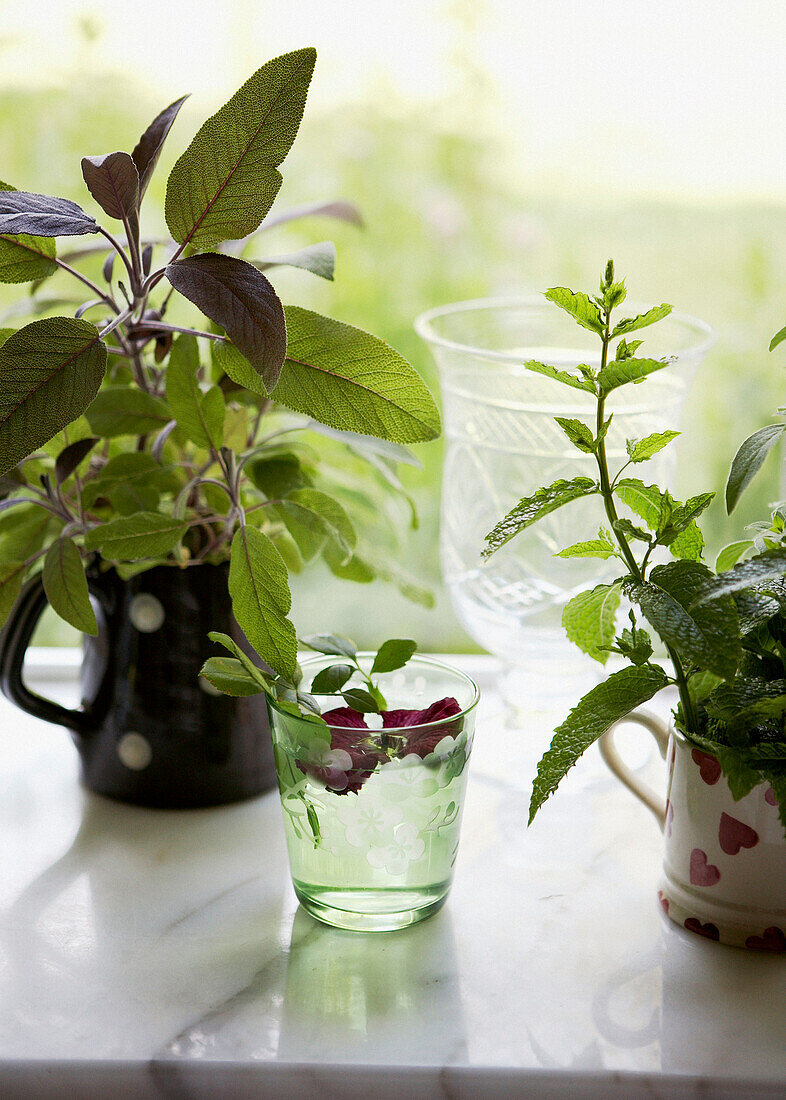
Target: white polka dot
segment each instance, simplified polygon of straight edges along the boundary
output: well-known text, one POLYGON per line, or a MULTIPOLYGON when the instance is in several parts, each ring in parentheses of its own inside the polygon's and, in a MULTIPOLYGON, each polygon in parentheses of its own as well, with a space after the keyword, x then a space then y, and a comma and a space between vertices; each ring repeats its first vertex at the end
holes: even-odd
POLYGON ((154 596, 148 593, 141 593, 132 599, 129 609, 129 616, 132 624, 140 633, 153 633, 161 627, 165 619, 165 611, 159 600, 154 596))
POLYGON ((204 677, 199 677, 198 683, 202 691, 211 696, 220 696, 224 694, 204 677))
POLYGON ((122 763, 131 770, 142 770, 148 766, 152 759, 152 749, 147 739, 135 732, 129 732, 124 735, 117 744, 117 753, 122 763))

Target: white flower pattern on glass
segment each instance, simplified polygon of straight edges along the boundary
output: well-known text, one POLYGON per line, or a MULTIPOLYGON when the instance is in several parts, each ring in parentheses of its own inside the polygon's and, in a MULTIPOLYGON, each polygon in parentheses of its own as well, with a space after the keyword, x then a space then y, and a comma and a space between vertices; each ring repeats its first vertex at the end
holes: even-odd
POLYGON ((400 806, 389 806, 356 798, 352 802, 346 801, 336 809, 336 816, 344 823, 346 840, 351 846, 359 848, 384 847, 393 841, 395 827, 403 820, 404 814, 400 806))
POLYGON ((419 859, 425 852, 425 842, 419 835, 417 826, 412 823, 408 822, 396 825, 391 843, 383 847, 372 846, 367 853, 366 858, 371 866, 378 869, 384 868, 387 873, 392 876, 399 876, 405 873, 409 864, 419 859))

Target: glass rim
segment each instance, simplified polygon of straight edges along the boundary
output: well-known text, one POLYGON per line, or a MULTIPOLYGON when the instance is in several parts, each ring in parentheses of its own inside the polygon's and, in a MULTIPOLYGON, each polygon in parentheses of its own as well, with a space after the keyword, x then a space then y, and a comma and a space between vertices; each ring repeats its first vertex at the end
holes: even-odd
MULTIPOLYGON (((407 664, 425 664, 449 672, 463 680, 472 689, 472 699, 466 706, 462 707, 459 713, 433 721, 409 726, 399 726, 372 728, 367 729, 367 733, 406 736, 410 730, 419 730, 443 726, 464 718, 476 708, 480 699, 480 689, 475 680, 463 671, 445 662, 426 654, 415 654, 407 664)), ((302 669, 311 664, 329 659, 332 655, 315 653, 309 655, 299 662, 302 669)), ((268 704, 273 710, 289 718, 297 717, 287 711, 282 710, 270 696, 266 696, 268 704)), ((374 651, 358 651, 357 658, 371 658, 376 655, 374 651)), ((329 729, 343 730, 359 728, 326 724, 329 729)))
MULTIPOLYGON (((416 334, 431 345, 499 362, 521 364, 523 356, 514 353, 499 351, 450 339, 441 335, 435 330, 433 322, 441 318, 484 310, 501 312, 506 310, 549 306, 549 301, 544 296, 536 294, 526 294, 463 300, 435 307, 420 314, 415 318, 413 325, 416 334)), ((701 358, 715 345, 717 338, 714 330, 707 322, 683 312, 674 310, 667 316, 693 334, 698 342, 688 345, 683 351, 676 353, 676 359, 701 358)), ((644 303, 633 300, 629 304, 637 313, 644 312, 657 303, 644 303)))

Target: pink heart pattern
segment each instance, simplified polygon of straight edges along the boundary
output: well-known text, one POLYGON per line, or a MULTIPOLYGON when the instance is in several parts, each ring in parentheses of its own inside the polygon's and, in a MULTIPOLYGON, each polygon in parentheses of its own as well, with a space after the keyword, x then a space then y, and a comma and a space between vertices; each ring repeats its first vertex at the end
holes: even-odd
POLYGON ((759 843, 759 835, 754 829, 735 818, 723 812, 720 819, 719 832, 719 843, 723 852, 729 855, 737 855, 741 848, 751 849, 759 843))
POLYGON ((709 922, 703 924, 696 918, 692 918, 685 919, 684 926, 688 931, 693 933, 715 941, 719 941, 719 929, 713 923, 709 922))
POLYGON ((695 848, 691 851, 690 864, 690 881, 692 885, 711 887, 718 883, 721 876, 718 867, 709 863, 705 851, 695 848))
POLYGON ((761 937, 754 935, 746 938, 746 947, 761 950, 765 950, 777 952, 782 952, 786 951, 786 936, 782 930, 774 925, 765 929, 761 937))
POLYGON ((670 904, 669 899, 664 896, 663 891, 658 890, 658 895, 659 903, 664 913, 668 916, 670 904))
POLYGON ((699 767, 702 780, 709 785, 714 785, 720 779, 721 773, 721 766, 715 757, 698 749, 693 749, 691 755, 693 760, 699 767))
POLYGON ((764 795, 765 801, 771 805, 775 806, 779 805, 774 791, 770 785, 766 791, 764 795))

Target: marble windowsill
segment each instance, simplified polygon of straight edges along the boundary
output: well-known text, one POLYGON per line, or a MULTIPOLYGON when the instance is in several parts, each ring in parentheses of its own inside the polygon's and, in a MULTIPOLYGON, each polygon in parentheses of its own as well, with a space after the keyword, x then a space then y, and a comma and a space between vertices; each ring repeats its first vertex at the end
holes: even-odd
MULTIPOLYGON (((661 840, 654 818, 609 776, 593 750, 527 830, 528 787, 538 758, 571 700, 548 707, 531 699, 520 714, 509 715, 494 688, 499 668, 490 658, 462 658, 484 687, 454 889, 444 911, 413 929, 378 936, 344 933, 322 926, 298 909, 290 886, 277 795, 209 811, 161 812, 132 809, 86 793, 78 786, 76 756, 67 733, 0 706, 0 1096, 158 1097, 351 1096, 375 1097, 770 1097, 782 1096, 786 1064, 786 959, 726 948, 683 933, 662 918, 655 898, 661 840)), ((74 676, 73 660, 53 655, 31 672, 37 690, 60 695, 74 676)), ((631 746, 643 773, 657 783, 662 764, 640 735, 631 746)))

